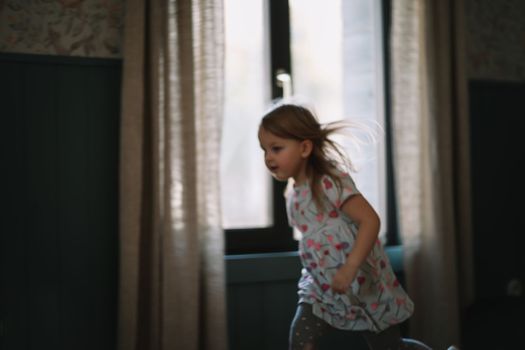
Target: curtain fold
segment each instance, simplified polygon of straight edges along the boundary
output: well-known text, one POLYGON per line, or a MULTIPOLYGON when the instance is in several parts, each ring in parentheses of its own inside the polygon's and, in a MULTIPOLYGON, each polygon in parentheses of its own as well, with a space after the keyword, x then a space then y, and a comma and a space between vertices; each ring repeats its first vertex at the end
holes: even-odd
POLYGON ((470 239, 468 177, 468 147, 466 99, 466 80, 463 62, 464 52, 462 12, 463 1, 441 0, 394 0, 392 5, 391 51, 392 79, 392 114, 394 167, 396 190, 399 212, 399 225, 405 254, 404 258, 407 289, 415 303, 415 312, 409 324, 410 336, 422 340, 438 350, 460 342, 460 325, 462 308, 470 296, 460 293, 460 286, 470 292, 471 260, 469 253, 470 239))
POLYGON ((120 259, 118 345, 119 350, 178 349, 227 349, 225 294, 224 245, 220 219, 219 180, 219 154, 223 104, 223 17, 222 0, 128 0, 126 5, 120 151, 120 259))

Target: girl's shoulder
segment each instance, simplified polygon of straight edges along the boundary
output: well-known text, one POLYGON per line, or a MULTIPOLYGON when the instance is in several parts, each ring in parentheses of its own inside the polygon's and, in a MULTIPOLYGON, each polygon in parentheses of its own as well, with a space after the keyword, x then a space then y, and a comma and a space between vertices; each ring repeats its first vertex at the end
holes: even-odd
POLYGON ((337 207, 340 207, 345 200, 351 196, 359 193, 354 181, 349 173, 342 171, 338 170, 334 175, 330 175, 326 174, 321 177, 321 183, 320 185, 326 197, 331 203, 337 207))
POLYGON ((320 178, 321 183, 322 187, 326 189, 330 189, 335 186, 338 188, 344 187, 347 185, 351 185, 355 186, 354 181, 350 174, 350 173, 339 169, 335 169, 333 174, 323 174, 320 178))

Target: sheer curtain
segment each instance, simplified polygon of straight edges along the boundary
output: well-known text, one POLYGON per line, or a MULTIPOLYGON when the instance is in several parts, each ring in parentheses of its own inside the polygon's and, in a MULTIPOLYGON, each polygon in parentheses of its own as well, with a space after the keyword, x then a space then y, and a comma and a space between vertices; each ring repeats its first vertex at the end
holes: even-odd
POLYGON ((464 67, 463 10, 463 1, 443 0, 393 0, 392 5, 391 45, 394 161, 400 228, 403 242, 407 288, 415 303, 415 312, 409 325, 410 335, 431 345, 436 349, 443 349, 453 343, 459 344, 461 311, 472 297, 468 180, 468 126, 466 106, 466 80, 464 67))
POLYGON ((224 246, 220 220, 219 193, 219 145, 221 128, 223 83, 223 17, 222 0, 128 0, 126 6, 120 152, 120 258, 118 350, 179 349, 223 349, 227 348, 225 297, 224 246))

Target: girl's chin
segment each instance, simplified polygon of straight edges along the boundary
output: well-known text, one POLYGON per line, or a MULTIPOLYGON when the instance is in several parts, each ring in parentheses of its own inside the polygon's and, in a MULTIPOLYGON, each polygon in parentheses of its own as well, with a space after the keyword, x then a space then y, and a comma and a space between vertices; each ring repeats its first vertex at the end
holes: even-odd
POLYGON ((278 174, 272 173, 272 175, 275 179, 279 181, 284 182, 288 180, 288 177, 284 177, 278 174))

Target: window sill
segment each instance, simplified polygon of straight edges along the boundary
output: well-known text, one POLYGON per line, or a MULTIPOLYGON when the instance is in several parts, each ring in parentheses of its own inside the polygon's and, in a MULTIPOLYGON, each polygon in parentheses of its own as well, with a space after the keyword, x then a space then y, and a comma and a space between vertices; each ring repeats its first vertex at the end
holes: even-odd
MULTIPOLYGON (((262 253, 252 254, 245 254, 225 255, 227 278, 228 284, 252 282, 277 281, 282 280, 297 279, 300 275, 301 265, 297 251, 289 252, 262 253)), ((388 256, 395 273, 403 273, 403 253, 401 244, 394 246, 389 246, 385 247, 385 251, 388 256)))

